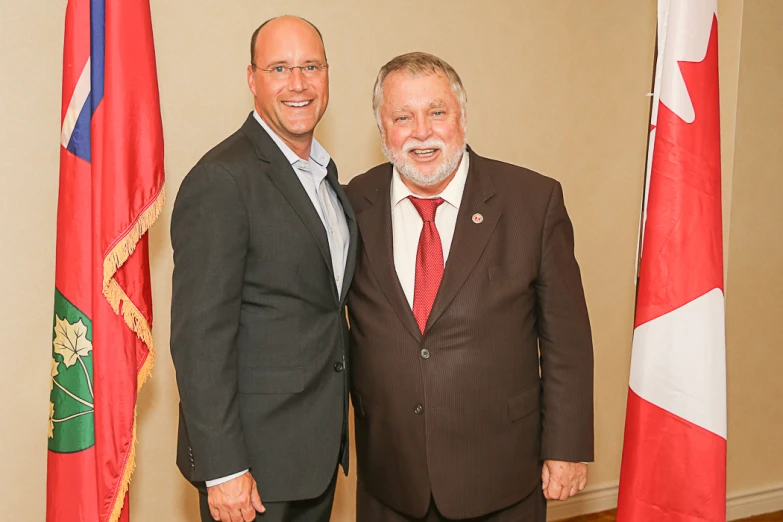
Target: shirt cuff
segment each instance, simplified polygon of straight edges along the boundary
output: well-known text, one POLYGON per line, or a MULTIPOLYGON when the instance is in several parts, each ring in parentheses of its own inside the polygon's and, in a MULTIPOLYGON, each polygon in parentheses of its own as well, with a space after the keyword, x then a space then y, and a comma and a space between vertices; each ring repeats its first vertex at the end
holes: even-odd
POLYGON ((240 472, 224 477, 212 480, 207 480, 205 485, 209 488, 210 487, 216 486, 223 483, 243 475, 249 471, 249 468, 240 472))

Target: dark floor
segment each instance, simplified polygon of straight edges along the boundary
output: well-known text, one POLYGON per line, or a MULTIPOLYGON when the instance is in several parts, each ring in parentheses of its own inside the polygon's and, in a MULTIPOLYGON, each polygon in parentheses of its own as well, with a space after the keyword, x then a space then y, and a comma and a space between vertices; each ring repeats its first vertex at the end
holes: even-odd
MULTIPOLYGON (((603 512, 571 518, 560 522, 616 522, 615 510, 603 512)), ((778 512, 746 518, 736 522, 783 522, 783 511, 779 511, 778 512)))

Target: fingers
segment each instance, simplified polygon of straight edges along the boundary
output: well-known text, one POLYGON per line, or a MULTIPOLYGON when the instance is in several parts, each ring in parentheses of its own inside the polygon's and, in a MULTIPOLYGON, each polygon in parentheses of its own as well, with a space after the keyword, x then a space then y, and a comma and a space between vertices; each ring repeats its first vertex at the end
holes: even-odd
POLYGON ((229 511, 224 508, 220 507, 222 508, 218 508, 219 516, 219 518, 215 519, 221 522, 232 522, 231 520, 231 516, 229 512, 229 511))
POLYGON ((240 509, 240 517, 238 520, 242 522, 253 522, 256 517, 256 511, 251 505, 246 505, 240 509))
POLYGON ((248 498, 243 502, 230 502, 220 506, 220 522, 252 522, 256 516, 256 512, 248 498))
POLYGON ((545 491, 545 497, 549 500, 559 500, 563 491, 563 486, 558 481, 550 479, 549 487, 545 491))
MULTIPOLYGON (((242 516, 237 513, 235 516, 230 510, 223 507, 221 507, 215 510, 210 509, 212 516, 216 521, 221 522, 243 522, 242 516), (217 515, 216 517, 214 511, 217 511, 217 515)), ((252 521, 253 517, 248 520, 252 521)))
POLYGON ((250 498, 251 504, 255 511, 259 513, 265 513, 265 507, 264 507, 257 489, 257 485, 254 480, 250 498))
POLYGON ((575 495, 586 487, 587 479, 587 466, 581 463, 577 463, 557 461, 545 461, 542 470, 542 488, 546 499, 551 500, 565 500, 575 495))
POLYGON ((542 488, 546 491, 549 485, 550 479, 550 471, 548 466, 546 462, 545 462, 542 469, 542 488))
POLYGON ((222 503, 219 498, 213 501, 209 501, 210 513, 213 519, 219 522, 242 522, 253 521, 255 517, 255 512, 247 502, 247 506, 240 507, 232 502, 222 503), (245 514, 247 510, 252 510, 252 516, 247 518, 245 514))
POLYGON ((219 522, 252 522, 256 517, 256 510, 263 512, 264 508, 257 490, 257 486, 249 472, 245 474, 215 486, 208 488, 208 502, 212 518, 219 522))

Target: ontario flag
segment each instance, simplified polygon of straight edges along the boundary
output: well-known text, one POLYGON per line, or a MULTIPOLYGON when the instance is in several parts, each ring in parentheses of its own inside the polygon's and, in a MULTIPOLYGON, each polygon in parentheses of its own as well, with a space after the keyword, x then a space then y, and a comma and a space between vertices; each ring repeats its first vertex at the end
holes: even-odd
POLYGON ((135 455, 135 411, 137 392, 152 368, 153 359, 151 294, 147 234, 164 205, 163 145, 149 0, 69 0, 66 8, 63 68, 60 163, 48 451, 47 498, 47 522, 96 522, 129 520, 127 493, 135 455))
POLYGON ((648 182, 643 223, 635 325, 617 515, 618 522, 726 522, 726 390, 718 73, 717 0, 660 0, 658 8, 658 49, 648 182))

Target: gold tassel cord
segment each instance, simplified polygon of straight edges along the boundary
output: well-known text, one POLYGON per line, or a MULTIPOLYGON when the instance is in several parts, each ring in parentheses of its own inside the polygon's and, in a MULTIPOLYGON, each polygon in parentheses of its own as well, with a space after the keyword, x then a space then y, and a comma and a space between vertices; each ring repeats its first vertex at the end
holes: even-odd
MULTIPOLYGON (((121 314, 126 324, 148 348, 148 354, 137 376, 137 393, 149 376, 154 362, 154 348, 151 327, 144 316, 113 277, 116 272, 134 252, 139 241, 157 219, 162 211, 165 203, 165 189, 162 185, 159 193, 153 201, 142 213, 127 233, 111 250, 104 259, 103 293, 115 313, 121 314)), ((129 487, 131 476, 135 468, 137 433, 136 411, 134 407, 134 415, 131 446, 123 471, 110 516, 108 522, 117 522, 124 506, 124 499, 129 487)))

